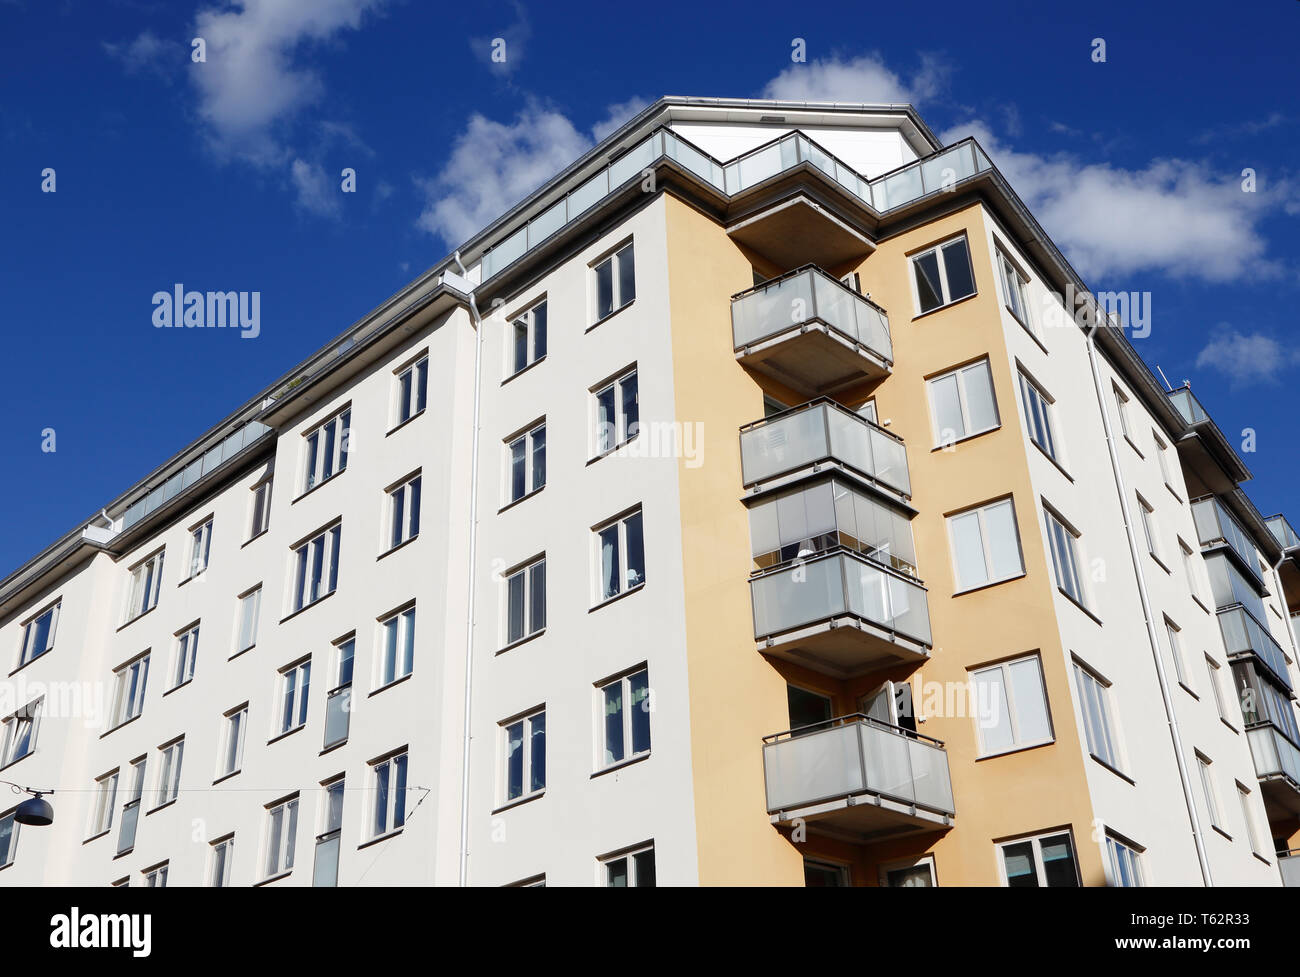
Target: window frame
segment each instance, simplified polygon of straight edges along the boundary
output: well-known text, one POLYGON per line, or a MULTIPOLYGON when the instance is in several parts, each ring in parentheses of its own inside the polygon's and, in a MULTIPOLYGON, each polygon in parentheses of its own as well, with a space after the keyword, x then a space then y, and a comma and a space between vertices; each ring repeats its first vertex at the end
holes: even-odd
POLYGON ((1253 854, 1267 860, 1267 854, 1260 848, 1258 828, 1250 808, 1251 790, 1239 781, 1234 781, 1235 788, 1237 794, 1246 831, 1246 838, 1253 854))
MULTIPOLYGON (((410 676, 413 672, 415 652, 416 602, 410 602, 377 618, 378 630, 376 644, 373 690, 377 692, 410 676), (391 625, 393 636, 392 645, 391 677, 389 673, 389 632, 391 625)), ((355 642, 353 648, 353 666, 355 669, 355 642)), ((346 640, 335 647, 340 649, 346 640)))
POLYGON ((592 545, 592 609, 596 608, 641 589, 646 585, 648 575, 646 566, 644 520, 643 508, 640 504, 593 527, 591 531, 592 545), (602 536, 611 529, 615 529, 618 565, 616 577, 617 585, 613 593, 607 593, 608 588, 603 584, 606 569, 602 544, 602 536), (636 582, 628 584, 628 575, 633 569, 628 541, 629 524, 635 520, 640 525, 640 575, 636 582))
POLYGON ((632 304, 636 297, 636 278, 634 240, 628 238, 590 263, 591 325, 595 326, 632 304), (601 269, 610 266, 610 309, 601 313, 600 283, 601 269), (631 294, 624 297, 623 292, 626 284, 623 264, 631 260, 631 294))
POLYGON ((312 887, 337 887, 339 869, 341 862, 343 818, 346 795, 346 774, 340 774, 321 782, 322 799, 319 823, 321 829, 314 837, 312 887), (323 849, 332 843, 334 848, 333 879, 328 884, 322 881, 322 871, 321 854, 323 849), (334 793, 338 793, 337 816, 335 820, 334 793))
POLYGON ((21 668, 46 654, 53 649, 61 610, 62 598, 60 597, 48 603, 39 611, 23 622, 17 669, 21 668), (39 622, 48 615, 51 619, 45 634, 45 648, 33 653, 33 639, 39 632, 39 622))
POLYGON ((1076 657, 1072 661, 1075 677, 1075 689, 1078 699, 1084 734, 1082 742, 1091 757, 1117 773, 1123 774, 1127 766, 1127 759, 1111 695, 1113 683, 1076 657))
POLYGON ((296 866, 295 850, 301 794, 295 793, 264 806, 267 814, 262 863, 262 881, 267 881, 291 874, 296 866), (276 816, 280 814, 278 826, 276 816))
POLYGON ((257 633, 260 626, 260 619, 264 582, 258 582, 256 585, 238 596, 238 610, 236 618, 237 624, 235 635, 236 645, 235 656, 257 647, 257 633), (249 633, 245 644, 245 632, 249 633))
POLYGON ((365 840, 374 840, 398 833, 404 829, 406 818, 405 794, 410 788, 409 747, 404 747, 369 762, 368 778, 374 789, 374 799, 365 840), (385 770, 385 785, 381 792, 379 782, 381 769, 385 770))
POLYGON ((1065 463, 1054 421, 1056 400, 1044 388, 1021 367, 1018 372, 1022 409, 1024 413, 1027 437, 1050 460, 1063 470, 1065 463), (1045 445, 1039 438, 1040 425, 1034 419, 1041 419, 1046 438, 1049 443, 1045 445))
POLYGON ((1159 543, 1159 532, 1154 507, 1140 492, 1135 492, 1136 498, 1148 548, 1148 555, 1160 565, 1162 569, 1168 570, 1162 555, 1159 543))
POLYGON ((289 555, 289 573, 288 614, 295 614, 312 606, 336 591, 340 563, 342 519, 338 519, 291 547, 289 555), (311 578, 315 571, 315 546, 319 542, 320 551, 320 578, 314 582, 320 588, 314 597, 307 599, 309 585, 313 582, 311 578))
POLYGON ((631 442, 639 435, 641 426, 639 370, 638 364, 634 363, 613 376, 600 382, 589 389, 591 420, 589 428, 589 458, 593 461, 613 453, 631 442), (602 424, 600 417, 601 395, 607 391, 612 391, 613 407, 613 421, 602 424), (634 382, 633 400, 636 416, 630 420, 627 408, 628 384, 629 379, 634 382), (609 443, 605 445, 603 434, 612 428, 609 443))
POLYGON ((423 494, 422 473, 422 468, 385 489, 386 532, 384 553, 390 552, 419 537, 421 508, 423 494))
POLYGON ((1026 575, 1023 547, 1013 495, 1009 495, 951 513, 945 519, 954 584, 954 596, 1021 578, 1026 575), (986 517, 987 510, 1006 505, 1011 514, 1019 565, 1017 572, 996 577, 992 575, 993 559, 986 517), (960 578, 957 538, 954 532, 954 520, 976 514, 986 578, 978 583, 965 584, 960 578))
POLYGON ((653 699, 648 677, 648 663, 644 663, 595 684, 596 721, 596 772, 609 770, 651 755, 653 743, 651 720, 653 699), (609 726, 608 697, 607 690, 618 685, 620 722, 621 756, 611 759, 608 740, 609 726), (640 707, 646 716, 644 733, 645 745, 643 749, 635 749, 637 734, 632 712, 639 706, 633 699, 634 689, 633 680, 643 676, 643 693, 639 701, 640 707))
POLYGON ((1130 842, 1107 828, 1104 835, 1105 867, 1108 884, 1113 887, 1145 887, 1145 875, 1142 856, 1146 850, 1130 842), (1125 866, 1120 863, 1125 860, 1128 864, 1128 871, 1134 879, 1133 885, 1124 885, 1125 866))
POLYGON ((394 381, 394 420, 391 428, 395 429, 420 416, 426 411, 428 400, 427 396, 429 356, 427 348, 415 357, 393 371, 394 381))
POLYGON ((0 838, 4 837, 4 829, 7 821, 8 825, 8 837, 4 847, 0 854, 0 870, 14 863, 22 826, 16 821, 17 805, 15 807, 6 811, 0 812, 0 838))
POLYGON ((1230 838, 1231 836, 1226 829, 1222 806, 1213 774, 1213 761, 1206 755, 1198 750, 1194 750, 1194 756, 1197 762, 1199 775, 1202 788, 1202 798, 1205 803, 1211 827, 1230 838))
POLYGON ((269 530, 271 502, 273 493, 273 476, 267 476, 249 488, 253 496, 250 502, 249 525, 249 534, 246 542, 250 542, 269 530))
POLYGON ((1070 849, 1071 861, 1074 867, 1075 887, 1082 887, 1077 846, 1074 842, 1072 828, 1062 828, 1009 839, 995 843, 999 871, 1002 887, 1010 887, 1010 881, 1006 868, 1006 847, 1030 842, 1032 848, 1035 876, 1039 883, 1038 888, 1051 887, 1041 884, 1046 881, 1046 873, 1045 862, 1042 856, 1043 841, 1065 836, 1070 849))
POLYGON ((926 387, 932 430, 935 436, 934 448, 943 449, 993 431, 999 430, 1002 426, 1001 413, 992 374, 990 359, 988 355, 926 379, 926 387), (933 392, 937 383, 955 377, 957 392, 957 404, 963 427, 963 432, 955 432, 956 436, 951 440, 944 440, 945 428, 941 428, 933 392), (967 375, 982 368, 988 383, 988 391, 994 416, 993 424, 977 429, 971 429, 970 397, 968 392, 967 375))
POLYGON ((207 887, 230 887, 230 881, 235 843, 235 837, 234 832, 209 842, 209 867, 207 873, 207 887))
POLYGON ((307 656, 277 670, 277 679, 275 701, 277 709, 274 715, 273 740, 306 727, 310 694, 311 656, 307 656), (288 680, 293 677, 292 686, 288 680))
POLYGON ((112 831, 114 810, 116 806, 117 792, 121 774, 120 766, 94 779, 95 799, 90 810, 87 831, 87 840, 99 837, 112 831))
POLYGON ((210 565, 210 552, 214 520, 213 516, 209 515, 187 531, 190 544, 190 552, 187 577, 182 583, 195 578, 206 572, 210 565))
POLYGON ((3 719, 0 740, 0 769, 5 769, 35 754, 38 745, 44 696, 38 696, 3 719), (26 747, 22 753, 16 753, 19 743, 24 743, 26 747), (25 729, 26 733, 20 733, 19 729, 25 729))
POLYGON ((1057 591, 1091 615, 1091 594, 1087 577, 1083 570, 1085 559, 1081 551, 1081 533, 1057 510, 1044 500, 1042 506, 1044 525, 1053 572, 1053 578, 1057 591), (1068 567, 1078 588, 1077 594, 1071 592, 1062 576, 1062 571, 1065 564, 1068 556, 1068 567), (1065 547, 1063 552, 1060 545, 1063 538, 1065 547), (1055 531, 1056 527, 1061 531, 1061 537, 1055 531))
POLYGON ((163 571, 165 567, 165 547, 156 550, 129 568, 130 584, 127 589, 124 624, 130 623, 157 607, 162 587, 163 571))
POLYGON ((909 263, 909 276, 915 311, 913 319, 922 317, 978 295, 979 290, 967 231, 963 230, 907 256, 909 263), (971 282, 971 292, 953 298, 947 267, 947 260, 944 250, 959 240, 963 243, 971 282), (940 303, 927 309, 923 307, 920 290, 917 279, 917 264, 932 253, 936 258, 936 270, 939 277, 940 303))
POLYGON ((546 358, 548 350, 548 315, 547 311, 548 297, 544 294, 539 298, 529 303, 521 312, 507 317, 506 323, 507 329, 505 348, 505 366, 503 382, 510 380, 546 358), (523 361, 520 365, 518 341, 522 331, 524 346, 523 361), (541 310, 541 324, 538 328, 538 310, 541 310), (541 348, 538 352, 538 337, 541 337, 541 348))
POLYGON ((1181 636, 1181 628, 1165 614, 1164 621, 1167 641, 1177 681, 1186 690, 1193 695, 1197 694, 1191 682, 1190 666, 1184 655, 1181 636))
POLYGON ((350 402, 336 410, 302 434, 301 459, 300 497, 330 481, 347 469, 350 451, 350 439, 352 404, 350 402), (320 442, 324 438, 324 452, 320 442), (326 454, 328 454, 328 474, 326 454))
POLYGON ((217 780, 222 780, 240 773, 242 768, 249 718, 249 702, 245 703, 223 713, 220 729, 217 780))
POLYGON ((1035 339, 1039 339, 1037 325, 1032 313, 1029 298, 1029 287, 1031 280, 1028 274, 1022 271, 1018 262, 1013 260, 999 244, 995 248, 999 266, 999 282, 1002 292, 1002 305, 1022 327, 1035 339), (1013 294, 1021 307, 1020 313, 1016 311, 1011 300, 1013 294))
POLYGON ((626 861, 626 877, 628 881, 627 887, 657 887, 657 863, 654 840, 649 841, 597 858, 597 880, 600 887, 611 887, 610 867, 620 861, 626 861), (639 872, 635 856, 650 852, 651 859, 650 863, 652 875, 651 886, 640 886, 639 881, 639 872))
POLYGON ((166 691, 170 692, 180 688, 193 680, 196 663, 201 621, 195 621, 173 634, 174 647, 171 672, 169 678, 171 684, 166 691))
POLYGON ((547 625, 547 591, 546 554, 542 553, 505 572, 502 578, 502 634, 504 639, 500 649, 506 649, 545 632, 547 625), (520 614, 521 633, 512 637, 511 628, 512 614, 511 591, 515 579, 521 580, 520 614), (540 573, 540 610, 535 599, 538 586, 535 582, 536 573, 540 573))
POLYGON ((498 723, 500 775, 501 779, 498 794, 500 799, 498 809, 524 802, 546 794, 546 707, 544 703, 498 723), (510 747, 510 730, 520 726, 520 792, 511 796, 511 768, 513 757, 510 747), (541 721, 541 778, 538 784, 536 772, 535 738, 538 734, 537 723, 539 716, 541 721))
POLYGON ((183 767, 185 737, 181 736, 158 747, 160 769, 159 771, 154 804, 150 811, 157 810, 177 800, 179 795, 181 774, 183 767))
POLYGON ((142 714, 147 686, 151 649, 133 657, 113 671, 115 682, 111 729, 115 729, 136 718, 142 714), (128 683, 128 673, 135 671, 136 680, 135 691, 131 692, 128 683), (129 711, 133 705, 136 707, 134 712, 129 711))
POLYGON ((978 703, 980 698, 978 690, 980 676, 996 671, 1000 673, 1003 691, 1006 696, 1007 716, 1013 740, 1008 746, 992 750, 985 741, 985 729, 978 708, 975 715, 977 733, 978 759, 990 758, 1055 743, 1056 739, 1050 700, 1047 691, 1041 656, 1037 651, 983 666, 971 668, 967 674, 978 703), (1021 739, 1020 726, 1020 713, 1016 705, 1015 687, 1011 677, 1011 667, 1032 661, 1036 665, 1043 710, 1047 725, 1047 736, 1034 739, 1021 739))
POLYGON ((503 506, 509 506, 543 490, 546 484, 546 417, 542 418, 503 440, 505 461, 503 467, 504 478, 503 495, 503 506), (515 470, 518 463, 515 456, 515 445, 522 445, 522 491, 515 493, 515 470), (538 439, 540 434, 540 466, 538 465, 539 453, 538 439), (537 483, 539 467, 541 480, 537 483))

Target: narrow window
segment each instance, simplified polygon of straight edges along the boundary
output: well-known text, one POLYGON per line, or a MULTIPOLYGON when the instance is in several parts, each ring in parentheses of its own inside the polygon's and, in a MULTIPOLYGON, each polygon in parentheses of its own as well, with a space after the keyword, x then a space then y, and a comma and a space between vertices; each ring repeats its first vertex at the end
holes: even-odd
POLYGON ((509 802, 542 790, 546 787, 545 710, 541 710, 501 725, 504 751, 504 801, 509 802))
POLYGON ((600 320, 629 304, 635 297, 635 275, 633 245, 629 243, 614 254, 593 266, 596 320, 600 320))
POLYGON ((597 572, 595 602, 599 603, 641 586, 645 581, 644 545, 641 509, 594 530, 597 572))

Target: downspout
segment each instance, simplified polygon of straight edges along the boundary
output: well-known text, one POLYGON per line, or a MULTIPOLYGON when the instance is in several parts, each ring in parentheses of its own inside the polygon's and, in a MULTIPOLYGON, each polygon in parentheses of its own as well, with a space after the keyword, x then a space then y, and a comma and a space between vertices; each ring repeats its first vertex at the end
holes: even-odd
POLYGON ((1114 437, 1105 405, 1102 382, 1095 355, 1095 333, 1100 326, 1094 324, 1086 333, 1088 357, 1102 421, 1131 558, 1138 584, 1138 592, 1168 725, 1203 882, 1207 888, 1213 885, 1201 827, 1191 788, 1180 736, 1148 595, 1141 557, 1133 527, 1133 521, 1114 437))
MULTIPOLYGON (((462 887, 468 886, 468 837, 469 829, 472 684, 477 575, 476 563, 481 399, 481 367, 483 338, 482 321, 476 302, 474 291, 469 291, 469 306, 475 329, 475 368, 473 403, 473 426, 471 456, 469 574, 469 591, 466 626, 464 715, 462 769, 462 793, 458 884, 462 887)), ((468 275, 457 250, 453 255, 462 277, 467 279, 468 275)))

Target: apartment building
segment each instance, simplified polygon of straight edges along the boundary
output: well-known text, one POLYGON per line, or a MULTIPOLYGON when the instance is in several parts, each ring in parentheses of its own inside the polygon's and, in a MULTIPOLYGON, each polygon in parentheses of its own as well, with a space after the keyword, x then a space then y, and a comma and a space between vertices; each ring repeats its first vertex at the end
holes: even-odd
POLYGON ((974 140, 943 147, 911 107, 662 98, 455 252, 0 583, 0 649, 9 649, 0 779, 54 792, 55 823, 24 826, 0 809, 0 884, 263 885, 1279 885, 1287 878, 1300 810, 1300 749, 1294 710, 1300 548, 1284 518, 1262 519, 1240 487, 1250 472, 1189 390, 1166 391, 974 140))

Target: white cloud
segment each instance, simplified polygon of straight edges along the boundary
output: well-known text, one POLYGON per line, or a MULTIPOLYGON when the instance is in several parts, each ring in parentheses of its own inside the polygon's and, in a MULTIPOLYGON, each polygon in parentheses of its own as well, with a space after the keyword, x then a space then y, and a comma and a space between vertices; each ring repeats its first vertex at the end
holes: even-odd
POLYGON ((294 159, 290 167, 291 180, 295 190, 297 207, 315 216, 328 217, 338 217, 340 212, 340 204, 339 195, 341 191, 333 182, 321 166, 299 159, 294 159))
POLYGON ((1280 374, 1289 368, 1300 363, 1300 349, 1285 346, 1274 338, 1261 333, 1243 334, 1223 323, 1215 330, 1216 334, 1197 356, 1196 367, 1216 370, 1228 378, 1233 389, 1258 383, 1273 384, 1280 382, 1280 374))
POLYGON ((932 56, 923 56, 920 66, 910 79, 904 79, 886 65, 879 54, 873 53, 849 59, 835 57, 814 60, 805 64, 793 63, 765 85, 762 94, 764 98, 801 101, 818 101, 908 103, 917 104, 938 94, 946 83, 948 70, 932 56))
POLYGON ((650 104, 647 100, 635 96, 622 102, 612 104, 608 106, 606 118, 592 126, 592 135, 597 142, 604 139, 643 110, 650 104))
POLYGON ((188 60, 187 50, 179 42, 160 38, 151 31, 146 30, 129 43, 118 43, 104 42, 102 46, 107 53, 122 64, 128 74, 152 73, 168 81, 188 60))

